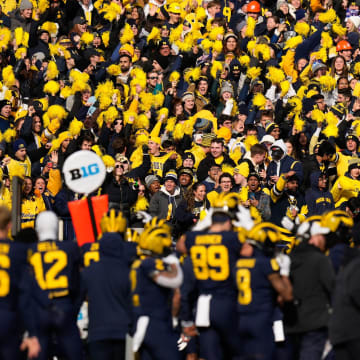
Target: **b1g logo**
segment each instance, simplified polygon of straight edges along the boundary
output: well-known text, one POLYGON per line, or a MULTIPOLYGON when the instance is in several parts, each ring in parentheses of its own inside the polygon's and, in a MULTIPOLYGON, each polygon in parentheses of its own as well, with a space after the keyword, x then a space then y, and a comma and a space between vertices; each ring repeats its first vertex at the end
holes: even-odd
POLYGON ((90 194, 99 188, 104 182, 106 175, 106 168, 101 158, 94 152, 86 150, 80 150, 70 155, 65 161, 63 167, 65 182, 69 189, 76 193, 85 194, 90 194))
POLYGON ((69 171, 71 175, 71 181, 79 179, 84 178, 98 174, 100 171, 99 167, 97 163, 94 163, 87 166, 88 167, 82 166, 81 168, 77 168, 69 170, 69 171))

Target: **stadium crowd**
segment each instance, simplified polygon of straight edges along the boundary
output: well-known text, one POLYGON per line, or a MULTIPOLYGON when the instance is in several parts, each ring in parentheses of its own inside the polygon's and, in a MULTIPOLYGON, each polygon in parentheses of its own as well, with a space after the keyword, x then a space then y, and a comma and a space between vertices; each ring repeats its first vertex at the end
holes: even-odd
MULTIPOLYGON (((103 359, 124 359, 126 334, 133 334, 133 349, 144 359, 307 359, 357 359, 360 354, 360 289, 358 280, 360 235, 360 1, 345 0, 292 0, 286 1, 210 0, 0 0, 0 311, 3 323, 0 327, 0 359, 24 358, 19 349, 28 349, 30 358, 103 359), (84 197, 67 187, 62 171, 66 159, 78 150, 94 151, 106 165, 106 177, 102 186, 89 196, 108 194, 109 210, 101 222, 100 240, 79 248, 67 203, 84 197), (7 239, 11 221, 14 176, 22 179, 21 204, 21 230, 12 241, 7 239), (89 327, 82 325, 81 334, 89 345, 82 345, 76 319, 84 299, 88 305, 89 327)), ((80 317, 87 313, 83 305, 80 317)))

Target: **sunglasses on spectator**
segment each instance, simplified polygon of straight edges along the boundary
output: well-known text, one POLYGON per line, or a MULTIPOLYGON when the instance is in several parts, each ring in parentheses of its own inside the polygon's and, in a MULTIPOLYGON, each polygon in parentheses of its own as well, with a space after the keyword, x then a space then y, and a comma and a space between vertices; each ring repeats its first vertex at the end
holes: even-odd
POLYGON ((158 79, 158 77, 156 76, 152 76, 148 78, 151 80, 158 79))

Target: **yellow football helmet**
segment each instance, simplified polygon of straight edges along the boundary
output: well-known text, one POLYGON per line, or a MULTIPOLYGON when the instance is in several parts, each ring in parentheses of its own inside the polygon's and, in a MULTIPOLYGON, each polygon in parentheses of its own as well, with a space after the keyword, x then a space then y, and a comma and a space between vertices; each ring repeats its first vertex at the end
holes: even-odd
POLYGON ((330 233, 326 236, 327 244, 328 249, 338 243, 344 243, 349 244, 352 236, 352 229, 354 225, 354 222, 352 217, 344 211, 340 210, 334 210, 324 214, 321 221, 321 225, 330 229, 330 233))
POLYGON ((338 210, 334 210, 324 214, 321 220, 321 225, 325 227, 328 227, 332 232, 336 232, 341 226, 348 228, 352 228, 354 226, 354 222, 350 215, 345 212, 346 211, 338 210))
POLYGON ((124 233, 126 229, 127 225, 127 223, 126 219, 121 212, 115 209, 110 209, 103 217, 100 222, 100 226, 102 233, 111 232, 115 232, 124 233))
POLYGON ((171 230, 169 226, 165 223, 165 219, 160 220, 156 217, 144 226, 144 231, 140 234, 138 244, 139 242, 139 246, 144 253, 161 255, 165 253, 165 249, 170 248, 172 243, 171 236, 171 230))
POLYGON ((266 222, 257 224, 249 231, 248 236, 249 242, 263 250, 266 255, 272 256, 275 250, 276 243, 282 239, 282 235, 277 226, 273 224, 268 222, 266 222))

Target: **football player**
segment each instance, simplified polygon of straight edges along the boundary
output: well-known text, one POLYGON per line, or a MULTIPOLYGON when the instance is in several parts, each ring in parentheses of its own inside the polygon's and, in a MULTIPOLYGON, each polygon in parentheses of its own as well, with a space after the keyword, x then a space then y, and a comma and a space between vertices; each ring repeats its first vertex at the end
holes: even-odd
POLYGON ((37 216, 35 227, 38 236, 39 242, 33 245, 31 250, 30 261, 38 287, 38 291, 36 295, 37 304, 35 312, 39 328, 39 339, 41 347, 40 360, 44 359, 48 359, 50 350, 50 341, 54 336, 59 346, 59 352, 65 355, 67 359, 83 359, 82 345, 78 328, 76 324, 77 316, 79 309, 79 290, 80 286, 79 279, 80 254, 76 242, 61 242, 57 240, 58 228, 58 219, 54 212, 48 211, 44 211, 37 216))
POLYGON ((196 280, 196 286, 198 294, 195 324, 188 323, 183 333, 193 332, 196 325, 200 334, 200 357, 208 360, 231 359, 239 356, 239 339, 234 335, 238 329, 233 317, 236 312, 236 299, 237 291, 231 274, 231 270, 240 256, 241 246, 239 234, 233 231, 231 215, 219 207, 212 211, 210 228, 199 231, 192 231, 187 233, 178 241, 177 248, 180 252, 189 254, 192 261, 193 269, 196 280))
POLYGON ((36 331, 36 325, 33 311, 32 311, 30 298, 31 290, 31 278, 27 266, 27 249, 23 244, 10 241, 7 237, 9 231, 11 227, 11 214, 7 207, 0 206, 0 315, 1 319, 0 332, 0 359, 20 359, 20 345, 23 350, 28 349, 28 358, 33 358, 39 355, 40 349, 39 341, 35 335, 36 331), (29 336, 21 343, 21 337, 25 329, 29 332, 29 336))
POLYGON ((125 242, 120 234, 125 232, 126 220, 120 212, 112 208, 102 219, 100 223, 102 235, 98 243, 92 243, 99 245, 99 260, 94 262, 83 270, 81 274, 82 300, 87 294, 89 314, 89 332, 88 337, 90 358, 107 360, 118 359, 125 359, 125 339, 130 326, 131 316, 129 276, 129 271, 132 260, 136 258, 137 252, 136 248, 137 244, 133 242, 125 242))
POLYGON ((290 269, 290 261, 288 256, 282 254, 278 258, 282 265, 281 270, 278 262, 274 257, 275 243, 281 239, 281 235, 277 227, 270 223, 258 223, 248 232, 246 244, 241 251, 242 258, 237 261, 235 268, 236 283, 238 288, 238 313, 239 335, 243 344, 242 353, 243 358, 269 360, 274 360, 275 344, 273 329, 274 312, 276 305, 276 301, 277 295, 280 295, 284 302, 292 300, 292 288, 288 277, 290 269))
POLYGON ((152 360, 174 360, 181 359, 177 347, 177 340, 178 336, 173 329, 172 325, 171 302, 173 295, 173 289, 179 288, 182 283, 183 275, 178 259, 174 255, 170 254, 171 239, 170 228, 165 224, 165 220, 159 220, 154 217, 150 223, 145 224, 144 230, 139 238, 139 246, 142 253, 141 259, 135 260, 131 267, 130 275, 132 303, 136 326, 136 330, 133 340, 133 348, 134 352, 139 351, 141 359, 152 360))

